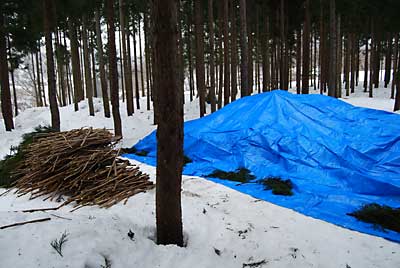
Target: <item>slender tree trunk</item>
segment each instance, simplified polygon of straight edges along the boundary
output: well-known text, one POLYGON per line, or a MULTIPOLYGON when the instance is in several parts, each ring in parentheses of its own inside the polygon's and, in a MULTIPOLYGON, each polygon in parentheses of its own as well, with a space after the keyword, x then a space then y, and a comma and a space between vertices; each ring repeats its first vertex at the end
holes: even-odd
POLYGON ((354 93, 355 91, 355 85, 356 61, 356 45, 355 34, 353 31, 350 35, 351 44, 350 45, 351 62, 350 81, 350 85, 351 93, 354 93))
POLYGON ((194 89, 193 67, 193 63, 192 48, 192 38, 191 40, 192 32, 192 23, 191 16, 189 16, 188 21, 188 27, 187 32, 188 30, 187 38, 187 42, 188 58, 188 62, 189 78, 190 98, 190 102, 192 102, 193 101, 194 89))
POLYGON ((114 122, 114 128, 115 136, 122 137, 122 130, 120 113, 119 108, 119 99, 118 80, 117 61, 115 41, 115 36, 114 13, 114 0, 106 0, 107 23, 108 25, 108 51, 110 78, 110 87, 111 97, 112 111, 114 122))
POLYGON ((364 82, 363 86, 364 88, 364 92, 367 92, 368 88, 368 80, 369 62, 369 45, 368 38, 366 38, 365 43, 365 47, 366 47, 365 51, 365 55, 364 72, 364 82))
POLYGON ((37 77, 38 95, 38 105, 39 107, 43 107, 43 101, 41 85, 41 73, 40 66, 39 57, 40 49, 39 52, 35 52, 36 64, 37 77))
POLYGON ((94 49, 95 38, 93 32, 91 32, 91 35, 90 40, 91 38, 90 47, 90 53, 92 70, 93 88, 93 97, 97 98, 98 96, 97 83, 96 64, 94 49))
POLYGON ((83 15, 82 22, 83 27, 82 32, 83 52, 84 56, 84 60, 85 80, 86 96, 88 100, 89 108, 89 113, 90 117, 95 115, 94 109, 93 98, 93 88, 91 72, 90 61, 90 54, 88 42, 87 26, 85 25, 87 24, 85 15, 84 17, 83 15))
MULTIPOLYGON (((141 25, 141 20, 139 16, 138 20, 138 24, 139 42, 139 55, 141 80, 142 96, 143 97, 145 96, 145 92, 144 75, 143 60, 142 43, 141 25)), ((129 43, 128 44, 130 47, 129 43)))
POLYGON ((199 94, 200 110, 200 117, 203 117, 206 112, 205 99, 205 93, 206 89, 205 86, 204 53, 204 44, 203 19, 203 15, 202 0, 194 0, 195 6, 195 27, 196 35, 195 33, 196 39, 196 75, 197 89, 199 94))
POLYGON ((336 78, 336 85, 337 89, 336 92, 336 96, 337 98, 341 98, 342 96, 342 85, 341 78, 342 62, 342 58, 343 44, 342 40, 341 23, 341 16, 339 13, 337 20, 337 38, 338 36, 337 45, 337 49, 338 47, 337 54, 337 59, 336 78))
POLYGON ((229 19, 228 21, 229 15, 229 1, 227 0, 223 0, 224 24, 224 106, 228 104, 229 104, 230 92, 230 61, 229 63, 230 56, 229 49, 230 51, 229 44, 229 19))
MULTIPOLYGON (((131 59, 128 57, 127 48, 127 42, 126 9, 125 0, 119 0, 119 9, 120 25, 121 33, 120 31, 121 38, 120 42, 121 42, 122 51, 120 53, 122 59, 122 63, 124 82, 124 86, 126 95, 127 111, 128 116, 132 116, 134 112, 133 101, 133 93, 132 78, 132 74, 129 72, 128 63, 131 59)), ((128 42, 128 46, 130 45, 128 42)))
POLYGON ((263 35, 262 36, 262 58, 263 56, 262 63, 263 83, 263 92, 267 92, 270 91, 270 59, 269 38, 269 17, 265 16, 264 20, 265 30, 263 35))
POLYGON ((212 113, 216 111, 216 107, 215 86, 215 46, 214 41, 215 37, 214 32, 214 19, 213 4, 213 0, 208 0, 208 22, 209 26, 210 44, 210 83, 211 81, 210 87, 209 94, 211 106, 211 111, 212 113))
POLYGON ((151 108, 150 105, 150 59, 148 35, 148 31, 147 14, 144 14, 144 39, 145 45, 144 43, 145 51, 145 57, 146 77, 146 100, 147 108, 148 112, 151 108))
POLYGON ((374 66, 375 60, 376 62, 375 51, 375 32, 374 34, 375 28, 375 24, 374 19, 372 19, 371 24, 371 44, 370 63, 370 72, 369 91, 369 97, 372 98, 373 96, 373 92, 374 74, 375 70, 374 66))
POLYGON ((183 246, 183 235, 181 203, 181 176, 183 164, 183 107, 181 89, 177 90, 180 86, 179 77, 177 68, 178 64, 177 41, 178 37, 176 1, 172 0, 154 0, 154 15, 155 25, 154 29, 155 41, 154 49, 156 61, 156 66, 159 70, 156 73, 155 80, 159 80, 154 84, 159 87, 156 91, 159 97, 160 120, 157 131, 157 175, 156 198, 157 240, 158 244, 175 244, 179 246, 183 246))
POLYGON ((236 6, 236 2, 235 0, 231 0, 230 7, 231 32, 231 51, 232 49, 231 59, 231 102, 235 101, 237 96, 238 90, 237 70, 238 60, 238 56, 237 37, 236 6))
POLYGON ((52 30, 51 30, 54 26, 53 12, 54 8, 53 4, 51 0, 43 0, 43 7, 44 27, 46 46, 47 71, 48 83, 48 90, 50 106, 51 116, 51 122, 53 130, 60 131, 60 117, 57 102, 56 91, 57 93, 56 86, 54 60, 53 48, 52 41, 52 30))
POLYGON ((35 69, 35 64, 34 60, 33 53, 31 53, 31 58, 32 74, 34 89, 35 97, 36 107, 39 107, 39 100, 37 84, 35 69))
POLYGON ((137 109, 140 109, 140 93, 139 84, 138 73, 137 54, 136 34, 136 29, 134 28, 133 36, 134 52, 134 66, 135 70, 134 72, 135 76, 135 80, 136 100, 137 109))
POLYGON ((330 59, 329 64, 330 62, 329 69, 330 69, 329 74, 329 84, 328 95, 332 97, 336 97, 336 84, 337 78, 336 74, 337 66, 337 40, 336 33, 337 35, 336 28, 336 0, 330 0, 330 59))
POLYGON ((309 55, 310 45, 309 47, 310 39, 310 2, 309 0, 305 0, 305 17, 303 35, 303 55, 302 84, 302 94, 308 94, 309 92, 309 55))
POLYGON ((387 43, 385 59, 385 73, 384 84, 385 88, 387 88, 390 82, 391 78, 392 60, 392 41, 393 37, 391 33, 388 33, 387 36, 387 43))
POLYGON ((301 92, 301 72, 302 60, 301 62, 302 56, 302 44, 301 40, 302 38, 301 34, 301 30, 300 28, 297 32, 296 37, 296 88, 297 94, 300 94, 301 92))
POLYGON ((249 85, 250 85, 249 81, 248 72, 248 63, 249 59, 248 50, 248 43, 247 36, 248 38, 247 27, 247 9, 246 4, 247 0, 240 0, 240 37, 241 59, 241 64, 240 68, 241 76, 241 97, 248 96, 250 93, 249 85))
POLYGON ((395 86, 397 83, 398 77, 397 76, 398 68, 397 70, 399 59, 399 48, 398 50, 399 42, 399 35, 397 32, 395 39, 394 55, 393 70, 393 77, 391 87, 391 99, 394 99, 395 91, 395 86))
POLYGON ((101 89, 103 101, 103 105, 104 113, 106 118, 110 118, 110 110, 109 101, 108 88, 108 84, 106 78, 105 64, 104 60, 103 45, 101 35, 100 20, 99 11, 95 11, 96 29, 96 39, 98 56, 99 64, 100 79, 101 89))

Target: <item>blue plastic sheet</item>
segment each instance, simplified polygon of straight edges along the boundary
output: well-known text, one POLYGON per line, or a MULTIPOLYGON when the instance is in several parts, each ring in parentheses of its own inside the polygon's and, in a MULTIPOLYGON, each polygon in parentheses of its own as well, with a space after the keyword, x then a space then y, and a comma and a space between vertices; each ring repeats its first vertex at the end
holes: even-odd
MULTIPOLYGON (((291 179, 295 186, 294 195, 290 197, 274 195, 258 183, 238 184, 234 182, 210 178, 208 179, 260 199, 295 210, 303 214, 351 229, 400 242, 400 234, 392 231, 378 229, 370 224, 361 222, 346 214, 352 212, 365 204, 372 203, 384 204, 393 207, 400 207, 400 116, 396 114, 370 109, 356 107, 336 99, 320 95, 294 95, 284 91, 275 91, 240 99, 213 114, 197 120, 186 122, 184 126, 184 153, 194 161, 184 167, 185 175, 205 176, 216 170, 233 171, 241 167, 247 168, 259 179, 271 176, 291 179)), ((150 153, 145 157, 134 155, 125 156, 155 166, 156 162, 156 136, 154 132, 133 146, 139 150, 145 150, 150 153)))

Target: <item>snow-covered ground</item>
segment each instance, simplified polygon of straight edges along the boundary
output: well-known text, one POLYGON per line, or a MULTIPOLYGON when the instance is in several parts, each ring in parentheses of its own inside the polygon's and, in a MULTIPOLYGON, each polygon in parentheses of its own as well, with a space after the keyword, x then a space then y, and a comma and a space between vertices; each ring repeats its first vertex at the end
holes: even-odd
MULTIPOLYGON (((83 267, 94 268, 107 267, 105 259, 109 260, 112 268, 139 267, 211 267, 389 267, 400 267, 400 245, 380 238, 348 230, 251 197, 201 178, 184 176, 182 197, 184 230, 187 241, 187 247, 181 248, 174 246, 159 246, 154 243, 155 227, 155 190, 133 196, 126 205, 119 204, 109 209, 101 209, 96 207, 84 208, 71 213, 68 206, 56 211, 28 213, 17 212, 26 209, 49 207, 55 207, 59 203, 39 200, 29 200, 29 196, 17 197, 12 192, 0 198, 0 226, 17 222, 41 218, 50 217, 51 221, 0 230, 0 267, 83 267), (64 232, 68 233, 68 239, 63 248, 63 258, 49 245, 53 240, 59 239, 64 232), (133 240, 127 236, 130 230, 135 234, 133 240)), ((48 124, 50 118, 48 109, 43 108, 34 108, 24 111, 16 120, 16 130, 9 134, 0 128, 0 158, 7 154, 10 146, 18 144, 22 134, 31 130, 39 124, 48 124)), ((97 115, 89 118, 86 103, 81 103, 80 112, 74 112, 72 106, 60 109, 62 131, 87 126, 113 128, 112 119, 103 118, 101 100, 95 100, 97 115)), ((134 117, 127 117, 124 105, 121 107, 124 137, 122 147, 131 146, 154 129, 151 111, 136 110, 134 117)), ((375 99, 369 99, 366 93, 358 92, 344 101, 357 105, 391 111, 393 107, 393 101, 388 98, 389 89, 376 89, 375 99)), ((198 106, 196 102, 186 104, 185 111, 186 120, 198 118, 198 106)), ((155 168, 136 162, 147 173, 155 180, 155 168)), ((141 107, 145 107, 144 99, 141 107)), ((0 194, 5 191, 0 189, 0 194)))

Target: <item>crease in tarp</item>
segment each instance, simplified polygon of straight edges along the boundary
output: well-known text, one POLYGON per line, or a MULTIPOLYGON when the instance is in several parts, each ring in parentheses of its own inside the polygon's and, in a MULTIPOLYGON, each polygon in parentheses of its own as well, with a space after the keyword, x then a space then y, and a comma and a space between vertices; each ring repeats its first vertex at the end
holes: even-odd
MULTIPOLYGON (((272 195, 271 191, 265 191, 263 186, 257 183, 241 184, 234 182, 212 178, 207 179, 252 196, 346 228, 400 242, 400 233, 378 229, 371 224, 360 222, 347 214, 369 203, 376 203, 396 208, 400 207, 400 115, 377 110, 356 107, 336 99, 320 95, 296 95, 283 91, 274 91, 239 99, 211 115, 184 123, 184 152, 193 162, 185 165, 183 174, 204 177, 217 170, 232 171, 244 167, 250 170, 259 180, 271 176, 291 179, 294 184, 294 196, 288 197, 272 195)), ((139 150, 145 150, 150 153, 145 157, 130 155, 124 156, 155 166, 156 164, 156 136, 154 131, 134 146, 139 150)))

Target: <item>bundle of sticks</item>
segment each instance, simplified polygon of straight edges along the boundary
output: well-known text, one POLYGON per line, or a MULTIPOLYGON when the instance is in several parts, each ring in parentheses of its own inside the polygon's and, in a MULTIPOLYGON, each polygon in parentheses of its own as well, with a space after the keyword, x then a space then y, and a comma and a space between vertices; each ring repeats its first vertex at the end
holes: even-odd
POLYGON ((132 165, 126 160, 119 159, 120 151, 114 148, 118 142, 108 130, 102 129, 84 128, 65 132, 40 134, 36 136, 34 142, 24 149, 24 159, 15 171, 17 192, 20 196, 31 193, 31 199, 45 196, 45 200, 60 200, 62 196, 66 198, 65 204, 73 203, 76 209, 84 206, 95 205, 106 208, 110 207, 122 201, 126 202, 133 195, 153 188, 154 184, 149 180, 149 176, 141 172, 138 167, 132 165))

